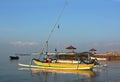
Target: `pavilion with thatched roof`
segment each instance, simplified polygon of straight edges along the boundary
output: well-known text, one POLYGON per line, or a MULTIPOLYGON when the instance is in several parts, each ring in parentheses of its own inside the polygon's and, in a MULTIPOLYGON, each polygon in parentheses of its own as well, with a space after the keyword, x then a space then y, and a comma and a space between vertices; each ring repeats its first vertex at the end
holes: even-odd
POLYGON ((92 48, 89 50, 92 54, 96 54, 95 50, 96 52, 97 50, 93 48, 92 48))
POLYGON ((65 49, 70 50, 68 51, 74 53, 74 51, 76 48, 71 45, 69 46, 65 49))

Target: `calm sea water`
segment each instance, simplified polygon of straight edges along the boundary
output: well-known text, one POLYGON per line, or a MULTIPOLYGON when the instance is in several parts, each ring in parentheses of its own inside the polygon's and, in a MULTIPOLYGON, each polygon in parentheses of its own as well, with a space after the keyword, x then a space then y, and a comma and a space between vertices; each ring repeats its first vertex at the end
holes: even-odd
POLYGON ((120 82, 120 62, 107 62, 108 66, 106 67, 104 67, 100 68, 102 67, 93 70, 92 74, 93 74, 92 76, 88 74, 86 75, 87 74, 78 73, 80 74, 69 73, 55 72, 47 71, 39 70, 41 71, 36 70, 32 70, 27 68, 25 68, 18 66, 19 61, 21 63, 30 63, 30 61, 31 57, 29 56, 20 56, 20 59, 18 60, 9 60, 9 56, 7 57, 5 57, 1 58, 0 63, 0 82, 120 82))

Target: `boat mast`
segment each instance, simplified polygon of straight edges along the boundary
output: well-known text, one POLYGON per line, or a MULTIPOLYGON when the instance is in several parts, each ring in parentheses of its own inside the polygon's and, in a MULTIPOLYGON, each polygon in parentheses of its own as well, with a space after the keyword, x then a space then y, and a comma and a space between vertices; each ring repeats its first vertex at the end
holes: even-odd
POLYGON ((64 6, 62 10, 55 23, 53 26, 52 30, 50 32, 46 41, 45 40, 45 45, 44 43, 42 49, 41 54, 45 53, 44 52, 44 48, 46 47, 46 56, 48 52, 48 43, 51 36, 54 30, 58 24, 59 21, 62 16, 62 15, 67 4, 67 0, 66 0, 64 6))

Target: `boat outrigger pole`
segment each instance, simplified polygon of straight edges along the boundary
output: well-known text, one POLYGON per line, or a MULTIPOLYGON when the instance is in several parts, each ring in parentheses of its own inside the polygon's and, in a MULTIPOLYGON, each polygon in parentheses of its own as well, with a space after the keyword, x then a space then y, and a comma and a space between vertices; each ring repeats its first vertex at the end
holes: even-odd
POLYGON ((67 4, 67 0, 66 0, 64 6, 62 10, 55 23, 53 26, 53 27, 50 33, 49 34, 49 35, 46 41, 45 40, 45 44, 43 44, 42 50, 41 54, 43 54, 45 46, 46 48, 46 53, 47 55, 48 47, 48 42, 51 36, 54 31, 54 30, 58 24, 59 21, 62 16, 62 15, 67 4))

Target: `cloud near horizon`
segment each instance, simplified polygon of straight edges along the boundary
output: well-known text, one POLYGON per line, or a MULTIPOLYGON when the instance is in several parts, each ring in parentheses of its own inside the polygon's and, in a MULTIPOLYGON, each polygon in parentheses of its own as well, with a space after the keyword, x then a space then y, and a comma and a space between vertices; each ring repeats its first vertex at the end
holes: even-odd
MULTIPOLYGON (((99 42, 88 44, 84 44, 80 46, 75 47, 78 49, 78 53, 80 49, 80 51, 89 50, 90 48, 94 48, 98 51, 96 52, 102 52, 115 51, 120 51, 120 42, 117 42, 114 41, 110 42, 99 42), (83 46, 85 47, 80 47, 83 46)), ((11 44, 10 45, 18 47, 25 47, 29 46, 27 47, 32 46, 31 48, 36 47, 37 49, 40 44, 38 42, 28 41, 13 41, 9 43, 11 44)), ((67 49, 63 48, 63 46, 66 47, 66 45, 60 45, 59 47, 59 51, 64 51, 67 49)), ((51 46, 49 46, 51 50, 54 50, 55 46, 53 45, 51 46)))
POLYGON ((9 43, 12 45, 17 46, 35 46, 39 44, 36 42, 30 42, 18 41, 14 41, 9 43))

